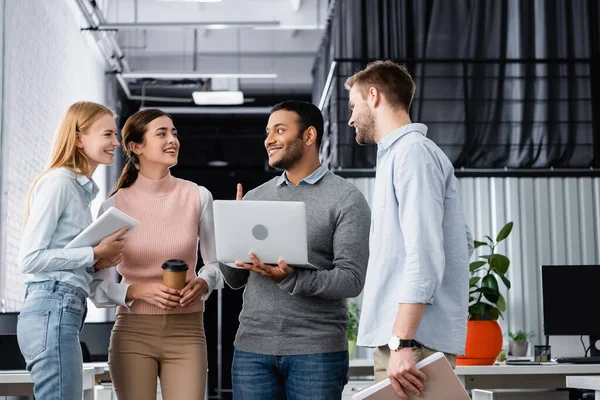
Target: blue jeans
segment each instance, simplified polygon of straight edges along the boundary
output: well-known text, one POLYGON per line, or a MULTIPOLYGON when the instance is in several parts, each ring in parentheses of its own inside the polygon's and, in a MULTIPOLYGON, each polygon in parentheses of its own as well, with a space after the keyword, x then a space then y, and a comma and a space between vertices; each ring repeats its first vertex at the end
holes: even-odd
POLYGON ((234 353, 232 369, 233 400, 330 400, 341 399, 343 389, 347 381, 349 365, 348 351, 339 352, 301 355, 272 356, 241 351, 236 349, 234 353))
POLYGON ((86 297, 81 290, 71 285, 58 281, 45 281, 29 284, 25 296, 25 302, 18 318, 17 329, 17 337, 20 349, 26 362, 26 366, 34 382, 34 397, 41 400, 81 400, 83 395, 82 374, 83 362, 79 336, 87 310, 86 297))

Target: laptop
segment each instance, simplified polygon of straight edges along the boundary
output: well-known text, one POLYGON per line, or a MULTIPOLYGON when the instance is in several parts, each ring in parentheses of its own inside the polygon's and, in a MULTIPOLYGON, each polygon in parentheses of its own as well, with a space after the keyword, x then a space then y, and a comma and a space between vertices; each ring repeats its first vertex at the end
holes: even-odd
MULTIPOLYGON (((424 382, 424 388, 419 397, 405 390, 409 400, 470 400, 469 396, 443 353, 437 352, 417 363, 416 368, 421 370, 425 374, 427 378, 424 382)), ((352 400, 388 400, 401 399, 391 385, 389 378, 375 384, 352 396, 352 400)))
POLYGON ((216 200, 214 204, 214 213, 217 261, 224 263, 233 263, 238 260, 251 264, 249 253, 254 253, 264 264, 276 264, 281 259, 291 266, 296 267, 314 268, 308 264, 307 230, 305 204, 301 202, 216 200))

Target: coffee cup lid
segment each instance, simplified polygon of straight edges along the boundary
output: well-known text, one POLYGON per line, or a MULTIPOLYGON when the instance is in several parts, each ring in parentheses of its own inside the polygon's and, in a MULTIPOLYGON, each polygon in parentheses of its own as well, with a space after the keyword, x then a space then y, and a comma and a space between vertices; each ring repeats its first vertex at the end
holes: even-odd
POLYGON ((166 261, 165 262, 162 266, 162 269, 165 270, 172 272, 180 272, 187 271, 189 268, 187 264, 182 260, 175 259, 171 259, 166 261))

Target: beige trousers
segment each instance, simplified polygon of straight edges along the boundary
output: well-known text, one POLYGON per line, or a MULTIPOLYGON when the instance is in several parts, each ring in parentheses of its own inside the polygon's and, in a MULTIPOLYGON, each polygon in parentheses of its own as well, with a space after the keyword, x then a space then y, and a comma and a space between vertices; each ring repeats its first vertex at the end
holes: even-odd
POLYGON ((207 360, 206 343, 202 312, 185 314, 155 315, 122 314, 118 315, 111 334, 109 353, 109 367, 114 388, 119 400, 139 400, 156 399, 157 387, 157 376, 160 380, 163 400, 193 400, 204 399, 207 370, 207 360))
MULTIPOLYGON (((374 353, 374 365, 375 381, 379 382, 387 378, 387 370, 391 351, 387 345, 375 348, 374 353)), ((424 347, 418 348, 413 346, 412 350, 415 362, 418 362, 435 353, 437 351, 424 347)), ((456 355, 452 354, 444 353, 453 368, 456 366, 456 355)))

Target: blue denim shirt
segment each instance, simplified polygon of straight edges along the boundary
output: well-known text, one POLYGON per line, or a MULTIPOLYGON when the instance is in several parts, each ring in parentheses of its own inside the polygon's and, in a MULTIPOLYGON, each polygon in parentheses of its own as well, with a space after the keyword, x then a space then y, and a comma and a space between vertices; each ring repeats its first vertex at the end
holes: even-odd
POLYGON ((89 296, 89 287, 92 277, 86 270, 94 264, 93 247, 63 249, 68 243, 93 222, 90 207, 99 190, 95 183, 83 175, 76 174, 64 168, 58 168, 43 175, 36 184, 32 192, 29 205, 30 213, 23 234, 18 258, 21 272, 27 274, 26 283, 53 280, 65 282, 79 288, 89 296))
POLYGON ((438 146, 426 138, 427 128, 424 124, 410 124, 400 128, 383 138, 378 145, 376 178, 373 196, 370 241, 370 251, 357 344, 361 346, 374 347, 386 344, 391 335, 400 303, 428 304, 413 339, 434 350, 457 354, 464 354, 468 313, 469 259, 473 249, 470 233, 466 225, 461 202, 460 189, 451 162, 438 146))

